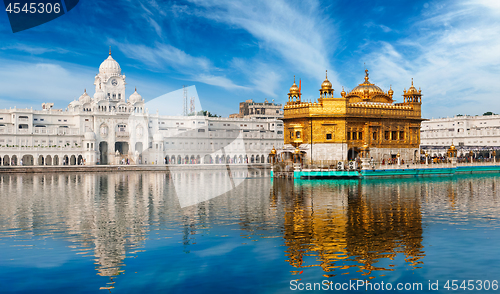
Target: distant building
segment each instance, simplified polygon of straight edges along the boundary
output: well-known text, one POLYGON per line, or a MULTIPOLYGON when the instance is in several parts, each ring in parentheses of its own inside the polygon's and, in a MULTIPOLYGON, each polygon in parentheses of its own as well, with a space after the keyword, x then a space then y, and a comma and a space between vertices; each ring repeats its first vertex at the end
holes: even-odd
POLYGON ((283 113, 282 104, 276 104, 273 102, 269 103, 266 98, 265 102, 261 103, 254 102, 253 100, 246 100, 245 102, 241 102, 240 105, 239 113, 235 114, 232 114, 228 117, 233 118, 244 118, 267 119, 280 119, 283 117, 283 113))
POLYGON ((500 149, 500 115, 466 116, 459 116, 448 118, 433 119, 422 122, 421 133, 421 149, 427 152, 433 156, 445 156, 447 150, 453 142, 458 151, 458 156, 464 155, 471 151, 486 151, 496 149, 500 149))

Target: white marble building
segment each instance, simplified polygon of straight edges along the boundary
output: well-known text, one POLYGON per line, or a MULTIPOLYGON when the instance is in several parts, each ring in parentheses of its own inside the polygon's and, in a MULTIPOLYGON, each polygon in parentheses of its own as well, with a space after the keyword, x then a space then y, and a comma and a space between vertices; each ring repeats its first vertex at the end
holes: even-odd
POLYGON ((99 66, 99 72, 95 77, 95 92, 92 98, 85 90, 78 100, 72 101, 65 110, 55 110, 50 103, 42 105, 42 110, 10 108, 0 110, 0 165, 72 165, 83 164, 87 165, 102 164, 166 164, 267 163, 269 153, 273 146, 277 148, 283 146, 283 125, 280 120, 268 119, 217 118, 202 116, 165 116, 149 113, 144 100, 136 90, 127 100, 125 96, 126 76, 122 75, 120 65, 110 56, 99 66))
POLYGON ((471 151, 478 152, 485 151, 487 154, 489 150, 500 149, 500 115, 466 116, 457 116, 449 118, 432 119, 427 121, 423 121, 421 127, 421 149, 428 152, 432 156, 445 156, 447 150, 453 142, 458 151, 458 156, 463 155, 471 151))

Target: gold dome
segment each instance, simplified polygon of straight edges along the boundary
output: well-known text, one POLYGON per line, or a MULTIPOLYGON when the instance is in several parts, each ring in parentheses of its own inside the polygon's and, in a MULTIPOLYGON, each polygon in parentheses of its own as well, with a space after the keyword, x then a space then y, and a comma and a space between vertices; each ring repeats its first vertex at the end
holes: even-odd
POLYGON ((412 79, 411 86, 406 93, 407 94, 419 94, 419 91, 414 87, 413 82, 413 77, 412 79))
POLYGON ((324 90, 330 90, 332 89, 332 85, 330 81, 328 80, 327 75, 327 70, 326 73, 326 77, 324 81, 321 85, 321 89, 324 90))
POLYGON ((343 86, 342 89, 341 96, 344 97, 346 96, 346 93, 343 86))
POLYGON ((373 96, 375 94, 380 94, 385 95, 385 94, 382 89, 375 85, 370 83, 368 79, 368 70, 365 70, 365 74, 366 74, 364 83, 360 84, 351 91, 350 91, 349 95, 356 94, 354 95, 364 96, 365 92, 367 91, 369 96, 373 96))
POLYGON ((300 150, 299 147, 296 147, 295 151, 293 152, 296 154, 300 154, 300 150))
POLYGON ((289 91, 290 94, 299 94, 299 88, 296 84, 295 79, 295 75, 294 78, 294 82, 289 91))
POLYGON ((276 150, 274 146, 273 147, 273 148, 270 153, 271 154, 276 154, 276 150))

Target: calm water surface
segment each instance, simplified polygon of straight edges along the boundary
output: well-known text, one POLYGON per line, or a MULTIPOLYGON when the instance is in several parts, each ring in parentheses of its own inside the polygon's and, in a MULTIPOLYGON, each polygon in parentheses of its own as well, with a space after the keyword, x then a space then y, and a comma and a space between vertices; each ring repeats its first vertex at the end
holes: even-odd
MULTIPOLYGON (((234 189, 218 197, 190 207, 181 208, 171 174, 153 172, 143 173, 0 175, 0 293, 290 293, 294 285, 313 283, 370 281, 372 285, 384 283, 422 283, 423 290, 418 292, 446 293, 463 291, 449 291, 443 288, 447 280, 500 281, 500 177, 491 175, 425 179, 314 181, 270 181, 266 172, 250 171, 246 180, 234 189), (438 291, 429 291, 429 282, 439 281, 438 291)), ((207 189, 207 181, 214 186, 229 181, 224 173, 204 171, 200 172, 183 172, 180 176, 193 194, 198 189, 207 189)), ((485 292, 475 290, 466 293, 485 292)))

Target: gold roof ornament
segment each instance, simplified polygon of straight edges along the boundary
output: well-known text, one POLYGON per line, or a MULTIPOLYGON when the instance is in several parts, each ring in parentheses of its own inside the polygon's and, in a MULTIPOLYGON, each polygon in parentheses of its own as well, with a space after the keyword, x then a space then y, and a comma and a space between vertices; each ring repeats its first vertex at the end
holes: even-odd
POLYGON ((349 95, 356 95, 362 97, 364 97, 366 92, 370 97, 376 94, 378 94, 385 95, 384 91, 379 87, 369 82, 369 74, 367 68, 365 71, 365 81, 359 85, 349 92, 349 95))
POLYGON ((344 97, 346 96, 346 93, 343 86, 342 89, 341 96, 344 97))
POLYGON ((411 86, 406 93, 407 94, 420 94, 418 90, 414 87, 413 82, 413 77, 412 79, 411 86))
POLYGON ((388 92, 388 94, 392 99, 392 97, 394 93, 393 89, 392 91, 392 86, 391 84, 390 89, 388 92))
POLYGON ((331 90, 332 88, 332 83, 328 80, 327 75, 327 70, 326 73, 326 77, 325 79, 321 85, 321 90, 331 90))
POLYGON ((294 77, 294 81, 292 86, 291 87, 289 91, 289 94, 299 94, 299 88, 296 84, 295 79, 295 74, 294 77))
POLYGON ((273 144, 273 148, 270 153, 270 154, 275 155, 277 151, 276 150, 273 144))
POLYGON ((300 150, 299 147, 296 147, 295 152, 294 150, 294 154, 300 154, 300 150))

